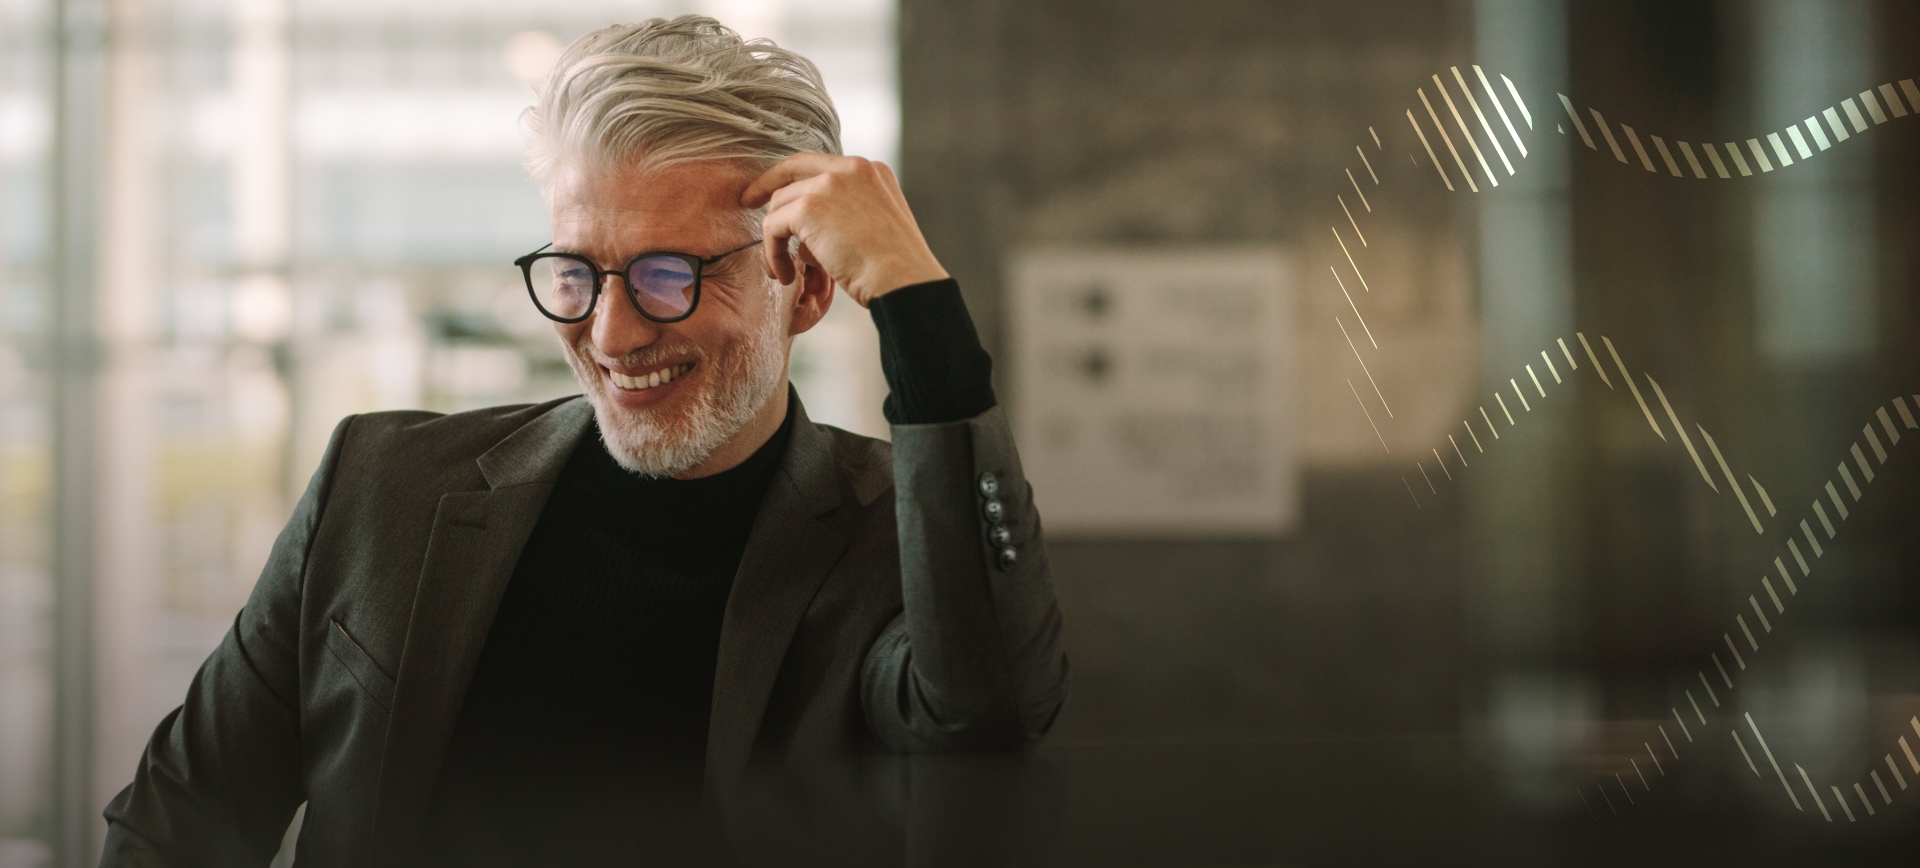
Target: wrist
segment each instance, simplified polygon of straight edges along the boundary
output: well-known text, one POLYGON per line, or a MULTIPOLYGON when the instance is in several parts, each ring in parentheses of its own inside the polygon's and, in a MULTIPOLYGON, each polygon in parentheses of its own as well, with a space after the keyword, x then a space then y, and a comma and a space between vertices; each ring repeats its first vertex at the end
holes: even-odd
POLYGON ((852 287, 856 299, 864 305, 880 297, 902 288, 937 281, 949 279, 950 275, 938 262, 929 257, 922 260, 907 262, 891 262, 883 264, 861 280, 859 285, 852 287))
POLYGON ((957 283, 951 278, 902 287, 869 306, 879 337, 881 366, 891 392, 883 409, 889 421, 896 424, 922 424, 952 422, 979 415, 998 403, 991 386, 992 362, 979 341, 957 283))

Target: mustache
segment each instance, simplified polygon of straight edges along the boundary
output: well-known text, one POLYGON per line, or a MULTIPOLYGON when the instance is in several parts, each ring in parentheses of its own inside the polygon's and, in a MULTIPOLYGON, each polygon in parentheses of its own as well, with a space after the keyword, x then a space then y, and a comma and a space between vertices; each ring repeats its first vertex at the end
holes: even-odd
POLYGON ((590 335, 582 334, 572 347, 576 356, 608 368, 621 367, 648 367, 674 361, 690 359, 696 362, 705 362, 708 357, 708 352, 697 344, 685 343, 666 346, 654 345, 638 348, 619 358, 604 356, 593 343, 590 335))

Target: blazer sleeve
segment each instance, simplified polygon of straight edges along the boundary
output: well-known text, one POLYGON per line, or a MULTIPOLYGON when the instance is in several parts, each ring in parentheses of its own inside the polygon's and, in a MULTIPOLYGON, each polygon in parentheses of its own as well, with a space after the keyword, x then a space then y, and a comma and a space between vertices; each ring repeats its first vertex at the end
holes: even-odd
POLYGON ((903 612, 890 623, 867 655, 863 673, 865 709, 871 728, 889 748, 901 751, 999 750, 1030 746, 1045 736, 1068 693, 1068 665, 1062 641, 1062 622, 1042 540, 1039 518, 1003 411, 996 406, 975 417, 950 423, 892 425, 896 516, 900 547, 903 612))
POLYGON ((109 825, 101 865, 106 866, 265 866, 272 860, 295 810, 304 797, 300 735, 299 630, 305 567, 351 419, 338 425, 320 465, 275 544, 253 592, 228 633, 192 679, 184 704, 165 717, 152 736, 131 784, 111 800, 104 813, 109 825))

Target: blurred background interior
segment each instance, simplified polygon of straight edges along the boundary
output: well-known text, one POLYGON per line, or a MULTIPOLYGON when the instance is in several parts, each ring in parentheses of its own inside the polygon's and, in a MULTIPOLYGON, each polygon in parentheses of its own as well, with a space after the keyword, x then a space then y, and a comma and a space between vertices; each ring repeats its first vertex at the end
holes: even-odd
MULTIPOLYGON (((231 622, 337 419, 397 407, 452 411, 576 392, 560 351, 508 263, 549 240, 541 200, 521 170, 517 115, 563 45, 600 24, 696 11, 815 59, 842 114, 847 150, 895 164, 931 243, 968 295, 1046 514, 1075 673, 1074 696, 1041 757, 1062 784, 1041 860, 1069 864, 1287 864, 1381 860, 1409 841, 1470 863, 1695 859, 1693 832, 1729 829, 1712 859, 1795 864, 1910 845, 1919 820, 1920 534, 1915 532, 1920 366, 1920 8, 1902 0, 1450 0, 1446 2, 962 0, 0 0, 0 867, 88 864, 104 830, 98 811, 130 778, 145 740, 231 622)), ((865 313, 845 300, 795 350, 794 381, 815 419, 884 438, 876 342, 865 313)))

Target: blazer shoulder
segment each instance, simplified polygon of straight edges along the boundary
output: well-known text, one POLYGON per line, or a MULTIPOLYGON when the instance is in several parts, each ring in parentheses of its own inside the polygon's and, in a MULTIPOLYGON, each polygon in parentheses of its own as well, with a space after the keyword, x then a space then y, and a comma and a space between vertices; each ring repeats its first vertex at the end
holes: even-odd
POLYGON ((352 417, 346 426, 342 451, 343 463, 378 472, 415 472, 428 467, 471 467, 476 459, 541 416, 579 397, 570 396, 536 404, 503 405, 450 414, 414 410, 373 412, 352 417))

